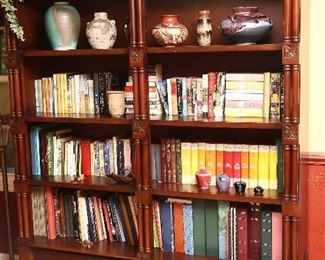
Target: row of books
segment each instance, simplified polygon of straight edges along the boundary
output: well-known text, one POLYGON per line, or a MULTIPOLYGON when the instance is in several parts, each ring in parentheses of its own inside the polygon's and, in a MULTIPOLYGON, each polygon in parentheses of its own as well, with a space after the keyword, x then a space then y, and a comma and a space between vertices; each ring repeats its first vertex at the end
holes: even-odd
POLYGON ((168 138, 160 140, 160 144, 151 144, 151 171, 153 180, 163 183, 196 184, 195 174, 200 168, 205 168, 211 173, 212 177, 211 185, 216 185, 216 176, 225 173, 230 177, 231 185, 236 181, 241 180, 247 183, 247 188, 253 188, 259 185, 266 189, 275 189, 282 190, 282 155, 280 145, 259 145, 237 144, 220 144, 200 142, 182 142, 180 139, 168 138))
POLYGON ((40 79, 35 79, 34 84, 36 112, 57 114, 62 113, 70 113, 79 114, 83 113, 95 115, 102 115, 108 113, 107 100, 107 93, 111 90, 123 90, 125 85, 126 79, 121 73, 105 72, 98 72, 100 73, 86 74, 60 73, 54 74, 50 77, 44 77, 40 79))
POLYGON ((177 115, 184 116, 197 116, 214 117, 223 116, 224 105, 225 79, 225 72, 211 72, 203 75, 200 77, 175 77, 157 81, 157 89, 166 115, 177 116, 177 115))
POLYGON ((226 73, 225 110, 225 116, 234 117, 261 117, 280 118, 280 100, 281 92, 283 92, 282 85, 282 73, 275 73, 265 72, 263 73, 226 73))
MULTIPOLYGON (((157 89, 157 81, 161 80, 162 78, 162 66, 161 64, 158 64, 154 65, 148 65, 147 69, 148 73, 148 92, 149 110, 149 114, 154 115, 159 115, 163 114, 163 110, 159 95, 157 89)), ((129 78, 127 83, 126 81, 125 90, 125 114, 130 115, 134 115, 133 81, 132 75, 130 70, 129 74, 129 78)))
POLYGON ((61 129, 49 128, 43 128, 40 126, 32 126, 30 130, 32 173, 33 175, 66 176, 79 176, 82 174, 86 176, 106 176, 113 173, 125 176, 129 175, 132 171, 131 158, 131 148, 130 139, 125 139, 114 136, 110 139, 102 140, 96 140, 82 139, 73 137, 72 133, 70 128, 61 129))
POLYGON ((53 239, 60 237, 73 237, 81 241, 88 241, 95 242, 107 239, 111 242, 125 242, 133 246, 137 244, 138 231, 136 217, 136 206, 134 196, 128 195, 111 195, 103 197, 93 193, 86 193, 79 191, 69 191, 57 189, 38 187, 33 187, 31 194, 34 236, 44 236, 53 239))
POLYGON ((282 80, 282 74, 269 72, 259 73, 236 73, 214 72, 210 72, 199 77, 175 77, 157 81, 157 89, 166 115, 170 115, 174 116, 178 115, 182 116, 215 117, 227 116, 232 117, 261 117, 280 118, 280 98, 283 91, 282 80))
POLYGON ((245 204, 239 205, 233 205, 228 202, 221 201, 197 200, 185 200, 169 198, 164 201, 153 201, 152 207, 153 211, 153 229, 154 247, 159 248, 165 252, 179 252, 191 255, 203 255, 217 257, 220 259, 237 259, 241 260, 252 259, 271 259, 277 260, 282 259, 282 217, 281 213, 265 208, 257 204, 249 205, 245 204))

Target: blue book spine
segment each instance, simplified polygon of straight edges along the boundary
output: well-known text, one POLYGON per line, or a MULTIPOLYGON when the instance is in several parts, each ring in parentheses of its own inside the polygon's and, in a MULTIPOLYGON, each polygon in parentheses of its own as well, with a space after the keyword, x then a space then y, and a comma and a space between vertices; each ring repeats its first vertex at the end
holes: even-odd
POLYGON ((110 171, 109 166, 109 154, 108 143, 106 142, 105 141, 103 146, 104 162, 104 172, 106 176, 109 175, 110 171))
POLYGON ((40 176, 41 175, 40 156, 40 149, 39 136, 39 132, 41 128, 37 126, 33 127, 31 127, 30 132, 31 153, 32 165, 32 175, 36 175, 40 176))
POLYGON ((156 164, 155 162, 156 172, 156 178, 158 182, 161 182, 161 165, 160 144, 157 144, 155 147, 155 158, 156 164))
POLYGON ((163 251, 166 252, 173 252, 173 234, 172 207, 171 203, 166 202, 162 202, 161 205, 161 215, 162 231, 163 251))
POLYGON ((184 248, 185 254, 192 255, 194 255, 194 244, 193 225, 193 209, 191 204, 183 204, 183 216, 184 244, 184 248))
POLYGON ((218 207, 219 231, 219 259, 226 259, 227 235, 227 224, 228 218, 227 220, 227 215, 229 204, 228 202, 221 201, 218 203, 218 207))

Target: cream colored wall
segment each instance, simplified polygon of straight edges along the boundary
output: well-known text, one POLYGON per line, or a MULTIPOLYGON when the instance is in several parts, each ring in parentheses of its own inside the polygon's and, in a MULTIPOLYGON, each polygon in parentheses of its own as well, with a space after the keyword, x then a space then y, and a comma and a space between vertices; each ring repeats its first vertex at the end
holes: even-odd
POLYGON ((325 11, 325 0, 301 0, 302 19, 301 24, 301 47, 300 52, 302 73, 301 74, 301 113, 300 138, 301 150, 305 152, 325 152, 325 76, 325 67, 324 63, 325 59, 325 11))

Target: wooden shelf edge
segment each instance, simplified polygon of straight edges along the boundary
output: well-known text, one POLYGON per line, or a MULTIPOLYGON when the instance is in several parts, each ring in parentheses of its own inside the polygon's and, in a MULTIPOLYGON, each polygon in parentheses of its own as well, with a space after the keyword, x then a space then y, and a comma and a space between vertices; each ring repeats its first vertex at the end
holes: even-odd
POLYGON ((97 177, 95 176, 91 177, 87 177, 82 181, 79 182, 75 181, 70 181, 68 177, 66 178, 58 176, 49 176, 47 177, 33 176, 27 183, 31 186, 48 186, 60 188, 76 189, 83 190, 94 190, 110 192, 133 193, 136 191, 133 185, 123 184, 115 184, 110 182, 108 178, 104 177, 97 177))
POLYGON ((79 56, 103 56, 124 55, 128 55, 128 48, 112 48, 106 50, 86 49, 66 50, 67 51, 51 50, 27 50, 21 51, 21 56, 24 57, 57 57, 74 56, 78 57, 79 56))
POLYGON ((233 128, 266 129, 281 129, 282 125, 280 121, 276 119, 262 118, 228 118, 230 117, 222 118, 212 118, 192 117, 172 116, 168 117, 160 116, 151 116, 149 122, 150 126, 167 126, 190 127, 195 127, 226 128, 233 128))
POLYGON ((131 125, 133 117, 134 116, 128 116, 121 118, 115 118, 108 116, 91 115, 85 114, 79 114, 81 115, 73 114, 57 114, 57 115, 46 113, 38 113, 36 114, 28 114, 24 116, 25 121, 33 123, 43 123, 41 122, 48 123, 83 123, 90 124, 88 123, 97 124, 103 124, 126 125, 131 125))
POLYGON ((282 44, 256 44, 254 45, 222 45, 200 46, 187 46, 165 47, 148 47, 147 50, 148 54, 161 54, 184 53, 207 53, 230 52, 257 52, 282 51, 282 44))
POLYGON ((65 252, 79 254, 83 254, 97 256, 108 257, 116 259, 137 259, 137 251, 136 247, 129 246, 124 243, 110 242, 106 240, 98 242, 96 242, 92 248, 87 248, 83 247, 76 239, 72 238, 61 238, 50 240, 44 237, 35 236, 33 241, 29 243, 25 243, 22 245, 34 248, 48 250, 65 252))
POLYGON ((187 255, 184 253, 169 253, 163 252, 159 249, 154 249, 153 258, 153 259, 162 260, 218 260, 218 258, 217 257, 213 257, 196 255, 187 255))
POLYGON ((260 196, 255 196, 253 190, 254 189, 246 189, 245 194, 241 195, 237 195, 234 190, 234 188, 230 188, 229 193, 222 193, 218 192, 217 187, 212 186, 207 190, 202 191, 198 189, 198 185, 184 184, 162 184, 154 182, 152 186, 152 194, 157 196, 170 197, 175 197, 191 199, 202 199, 223 201, 238 202, 242 202, 249 203, 251 202, 263 204, 282 205, 283 201, 282 199, 282 195, 275 190, 265 190, 264 195, 260 196))

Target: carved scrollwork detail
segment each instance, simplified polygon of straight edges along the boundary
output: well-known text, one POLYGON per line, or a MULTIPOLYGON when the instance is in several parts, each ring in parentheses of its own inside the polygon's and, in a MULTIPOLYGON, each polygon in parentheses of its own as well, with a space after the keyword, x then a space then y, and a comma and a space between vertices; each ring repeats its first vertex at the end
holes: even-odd
POLYGON ((20 64, 20 56, 18 51, 14 50, 9 50, 5 52, 5 60, 6 66, 8 69, 12 69, 19 68, 20 64))
POLYGON ((290 125, 285 125, 284 128, 284 138, 289 139, 297 139, 298 137, 298 125, 292 124, 288 124, 290 125))
POLYGON ((152 257, 150 253, 151 252, 138 252, 137 257, 137 259, 142 260, 148 260, 152 259, 152 257))
POLYGON ((299 63, 299 48, 298 44, 294 43, 290 43, 292 44, 284 44, 283 47, 283 63, 286 64, 295 64, 299 63))
POLYGON ((130 62, 130 66, 133 67, 141 67, 143 65, 144 61, 144 50, 143 48, 131 47, 130 46, 129 52, 130 62))
POLYGON ((142 120, 135 120, 133 123, 133 135, 135 139, 140 139, 142 140, 146 138, 146 122, 142 120))

